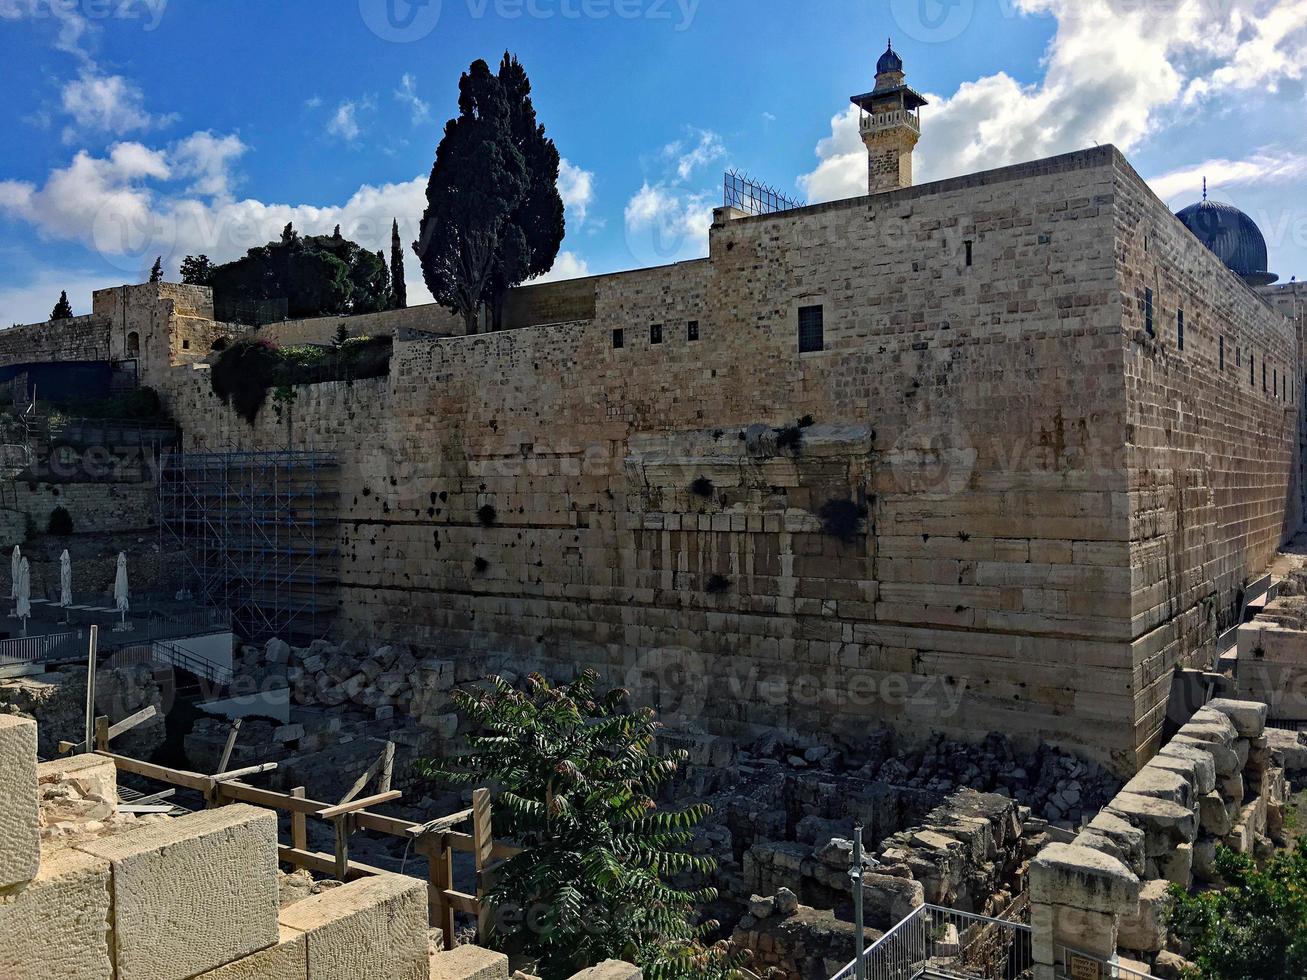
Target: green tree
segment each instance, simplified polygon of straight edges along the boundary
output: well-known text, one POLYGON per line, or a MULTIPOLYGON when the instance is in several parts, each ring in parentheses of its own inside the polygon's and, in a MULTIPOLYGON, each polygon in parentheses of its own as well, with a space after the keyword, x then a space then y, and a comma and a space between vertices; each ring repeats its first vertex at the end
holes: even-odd
POLYGON ((390 262, 390 273, 394 308, 402 309, 407 307, 407 297, 403 249, 399 232, 398 221, 394 219, 392 231, 392 236, 390 262))
POLYGON ((148 282, 153 283, 158 283, 163 281, 163 272, 161 255, 156 260, 151 269, 148 282))
POLYGON ((502 84, 484 61, 478 59, 460 79, 459 116, 447 122, 427 188, 427 203, 414 249, 420 261, 425 282, 438 303, 464 318, 467 334, 476 333, 478 311, 491 295, 493 278, 510 222, 529 186, 528 165, 512 139, 511 114, 502 84))
POLYGON ((476 726, 468 754, 447 760, 419 763, 419 771, 431 779, 458 785, 489 784, 498 788, 494 830, 518 841, 524 850, 498 867, 486 898, 491 914, 492 941, 504 949, 538 957, 543 980, 558 980, 611 957, 639 963, 651 979, 734 977, 745 952, 706 945, 701 939, 716 923, 695 924, 697 906, 716 898, 714 888, 684 889, 668 882, 674 875, 711 873, 715 863, 690 851, 693 828, 711 809, 702 803, 682 810, 658 810, 655 795, 686 759, 685 751, 660 754, 655 749, 656 722, 650 709, 626 711, 627 691, 616 690, 603 697, 596 695, 597 675, 589 670, 571 684, 556 686, 533 674, 521 692, 502 679, 492 677, 490 690, 456 690, 452 698, 476 726))
POLYGON ((70 319, 74 317, 73 310, 67 296, 66 291, 61 291, 61 295, 50 316, 50 320, 57 320, 70 319))
POLYGON ((1174 933, 1192 945, 1191 960, 1196 964, 1195 980, 1300 980, 1307 975, 1307 849, 1300 846, 1293 851, 1278 853, 1260 871, 1251 857, 1218 847, 1215 866, 1224 888, 1195 895, 1173 885, 1169 923, 1174 933))
POLYGON ((342 236, 338 226, 332 235, 303 237, 288 223, 279 240, 249 250, 244 258, 213 268, 209 279, 214 289, 216 314, 222 320, 251 320, 248 311, 268 300, 284 300, 290 318, 367 313, 391 308, 390 276, 382 253, 372 252, 342 236))
POLYGON ((216 267, 205 253, 197 256, 188 255, 184 258, 180 267, 181 279, 184 284, 211 286, 216 267))
POLYGON ((524 68, 515 56, 505 52, 499 70, 498 77, 508 106, 512 141, 526 164, 528 184, 512 213, 495 258, 488 303, 494 330, 502 329, 504 305, 509 289, 528 279, 547 273, 553 266, 565 235, 565 211, 557 186, 561 162, 559 152, 538 121, 531 96, 531 83, 524 68))

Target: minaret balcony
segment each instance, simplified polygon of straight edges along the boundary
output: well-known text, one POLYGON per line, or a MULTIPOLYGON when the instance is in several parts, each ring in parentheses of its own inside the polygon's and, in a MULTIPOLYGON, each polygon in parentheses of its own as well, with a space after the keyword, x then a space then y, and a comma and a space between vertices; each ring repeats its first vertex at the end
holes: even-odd
POLYGON ((919 136, 921 131, 920 115, 918 110, 900 109, 872 113, 862 112, 860 123, 860 131, 863 136, 884 132, 900 128, 907 128, 919 136))

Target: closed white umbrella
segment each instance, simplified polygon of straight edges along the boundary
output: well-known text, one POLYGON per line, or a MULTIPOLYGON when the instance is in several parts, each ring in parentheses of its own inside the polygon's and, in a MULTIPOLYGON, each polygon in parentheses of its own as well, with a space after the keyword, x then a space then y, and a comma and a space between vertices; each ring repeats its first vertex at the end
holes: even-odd
POLYGON ((18 592, 18 579, 21 556, 20 546, 15 545, 11 558, 11 600, 16 600, 18 592))
POLYGON ((16 615, 23 621, 23 635, 26 635, 27 621, 31 614, 30 589, 30 568, 27 558, 21 558, 17 578, 16 615))
POLYGON ((65 548, 60 558, 60 597, 59 606, 66 609, 73 604, 72 591, 72 577, 71 560, 69 552, 65 548))
POLYGON ((122 621, 125 625, 126 614, 130 607, 129 596, 130 597, 127 570, 127 561, 125 553, 120 552, 117 562, 117 568, 114 586, 114 597, 116 608, 122 615, 122 621))

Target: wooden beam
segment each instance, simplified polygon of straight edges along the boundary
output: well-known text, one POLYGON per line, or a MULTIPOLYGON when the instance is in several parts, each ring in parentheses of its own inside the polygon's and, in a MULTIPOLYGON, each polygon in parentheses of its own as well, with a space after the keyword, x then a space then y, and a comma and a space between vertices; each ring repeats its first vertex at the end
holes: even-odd
POLYGON ((109 746, 109 722, 107 716, 97 716, 95 719, 95 734, 94 739, 97 751, 107 751, 109 746))
MULTIPOLYGON (((334 855, 329 855, 318 852, 303 851, 281 844, 278 849, 278 861, 324 874, 334 874, 336 870, 336 863, 334 855)), ((358 878, 388 874, 384 869, 356 862, 350 862, 347 874, 350 881, 358 878)))
POLYGON ((474 809, 469 808, 422 824, 412 824, 407 831, 410 836, 419 837, 443 833, 451 829, 458 824, 466 822, 474 817, 474 809))
POLYGON ((395 743, 388 741, 383 751, 381 769, 378 777, 377 790, 382 793, 390 791, 392 787, 395 751, 396 751, 395 743))
MULTIPOLYGON (((387 742, 384 750, 374 763, 360 776, 342 798, 340 804, 345 804, 356 798, 373 778, 378 777, 389 768, 393 768, 393 759, 395 747, 393 742, 387 742)), ((385 786, 378 784, 378 792, 383 793, 390 790, 389 777, 385 786)))
POLYGON ((474 856, 476 872, 476 897, 479 909, 478 920, 478 941, 484 943, 488 942, 490 929, 489 910, 487 904, 483 901, 488 885, 488 877, 486 870, 492 859, 493 839, 491 828, 491 795, 489 789, 477 788, 473 795, 473 818, 474 856))
POLYGON ((429 922, 432 927, 441 929, 446 950, 454 949, 454 908, 447 896, 453 889, 453 867, 452 852, 440 837, 418 839, 418 850, 428 856, 428 888, 429 922))
POLYGON ((349 872, 348 845, 348 840, 350 832, 350 814, 346 812, 333 818, 335 833, 335 877, 342 882, 347 881, 349 872))
MULTIPOLYGON (((291 823, 292 845, 297 851, 307 851, 307 820, 305 814, 301 812, 291 812, 291 823)), ((291 790, 291 797, 302 800, 306 798, 306 788, 302 786, 291 790)))
POLYGON ((333 819, 342 814, 352 813, 365 809, 370 806, 391 802, 402 797, 402 791, 390 791, 362 799, 324 809, 317 812, 316 816, 325 820, 333 819))
POLYGON ((208 776, 139 761, 130 757, 118 755, 107 751, 98 751, 94 754, 111 759, 119 770, 137 775, 160 782, 208 793, 213 784, 212 778, 208 776))
POLYGON ((215 782, 223 782, 278 769, 278 762, 269 762, 226 772, 220 772, 212 777, 215 782))
POLYGON ((227 771, 234 749, 237 738, 242 725, 242 719, 237 719, 233 721, 218 768, 219 773, 227 771))
POLYGON ((295 813, 313 815, 328 807, 325 803, 252 786, 234 780, 223 782, 218 788, 218 792, 227 799, 295 813))

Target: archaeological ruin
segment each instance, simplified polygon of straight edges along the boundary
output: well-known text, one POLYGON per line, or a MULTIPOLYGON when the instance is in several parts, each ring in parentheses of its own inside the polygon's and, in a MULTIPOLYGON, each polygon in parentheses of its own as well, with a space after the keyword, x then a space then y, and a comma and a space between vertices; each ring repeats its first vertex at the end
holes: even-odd
MULTIPOLYGON (((0 379, 15 393, 4 421, 3 542, 30 558, 38 629, 0 644, 0 978, 506 978, 530 968, 478 946, 480 882, 513 843, 491 839, 488 812, 417 777, 413 761, 459 751, 470 731, 450 692, 490 676, 572 678, 586 668, 659 713, 665 745, 689 752, 675 795, 713 804, 695 847, 717 859, 715 915, 761 977, 854 977, 855 887, 866 944, 899 943, 917 971, 883 976, 1178 977, 1184 959, 1166 929, 1168 885, 1210 886, 1217 844, 1262 858, 1283 847, 1292 780, 1307 770, 1307 570, 1296 545, 1307 494, 1303 283, 1274 285, 1261 234, 1244 214, 1207 200, 1175 216, 1113 145, 914 186, 912 163, 925 105, 891 49, 860 106, 870 194, 816 206, 716 210, 706 259, 511 290, 501 330, 475 331, 437 305, 251 326, 217 321, 210 288, 161 282, 97 289, 91 315, 0 330, 0 379), (227 352, 247 344, 341 349, 341 333, 375 358, 369 371, 257 392, 247 413, 217 376, 227 352), (70 418, 47 405, 87 389, 156 394, 157 411, 136 423, 70 418), (141 602, 128 613, 111 600, 117 554, 125 553, 141 602), (81 605, 57 605, 63 549, 71 548, 81 605), (869 860, 851 885, 856 824, 869 860), (95 623, 101 660, 87 669, 88 629, 95 623)), ((590 978, 639 977, 634 967, 608 962, 590 978)))

